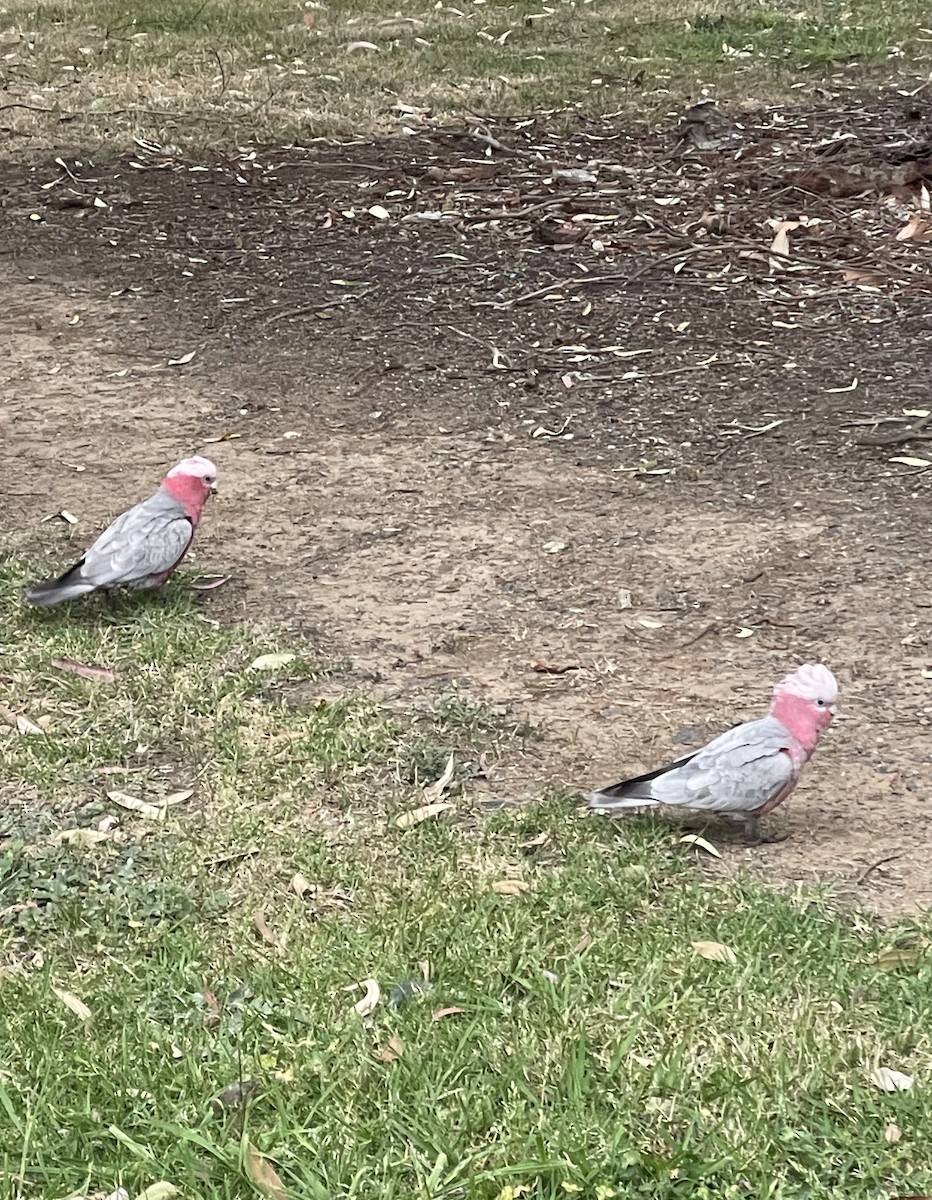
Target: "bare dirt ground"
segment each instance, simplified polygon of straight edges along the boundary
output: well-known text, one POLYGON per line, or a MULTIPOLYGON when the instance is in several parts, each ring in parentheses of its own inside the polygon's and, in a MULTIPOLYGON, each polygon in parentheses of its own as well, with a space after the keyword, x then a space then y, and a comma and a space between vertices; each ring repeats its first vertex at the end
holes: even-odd
POLYGON ((0 168, 0 369, 3 532, 8 546, 63 559, 69 530, 40 520, 63 507, 78 515, 81 544, 123 505, 147 493, 165 466, 187 452, 207 452, 219 465, 222 489, 199 538, 196 566, 232 579, 201 599, 212 617, 272 620, 346 666, 331 685, 421 704, 451 692, 504 706, 549 734, 497 763, 490 789, 500 798, 538 796, 548 782, 580 789, 647 765, 764 708, 772 681, 810 656, 823 657, 841 678, 843 712, 783 816, 791 840, 750 850, 717 825, 711 833, 726 858, 782 881, 826 880, 886 911, 927 905, 932 898, 927 816, 932 803, 929 474, 890 457, 923 455, 922 440, 905 440, 927 401, 932 295, 927 265, 929 129, 913 101, 896 97, 860 109, 748 114, 725 147, 703 154, 674 152, 672 140, 590 125, 559 135, 530 122, 494 130, 511 154, 440 129, 384 143, 278 149, 200 164, 151 153, 112 164, 75 159, 0 168), (769 221, 803 219, 787 232, 788 261, 769 221), (897 437, 895 446, 861 445, 861 438, 897 437))

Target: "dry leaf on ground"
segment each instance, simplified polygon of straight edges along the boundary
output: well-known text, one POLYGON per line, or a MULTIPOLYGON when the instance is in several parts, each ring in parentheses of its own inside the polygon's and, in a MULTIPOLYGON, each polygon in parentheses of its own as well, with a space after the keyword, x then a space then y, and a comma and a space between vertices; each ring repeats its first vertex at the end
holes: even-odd
POLYGON ((111 681, 115 679, 118 673, 117 669, 91 664, 85 664, 73 659, 61 658, 52 659, 51 665, 58 670, 72 673, 82 678, 111 681))
POLYGON ((52 991, 62 1002, 67 1008, 82 1020, 89 1021, 92 1019, 92 1013, 85 1003, 72 993, 68 991, 52 986, 52 991))
POLYGON ((159 820, 164 820, 166 813, 165 806, 145 801, 119 791, 107 791, 106 796, 114 803, 127 810, 135 812, 146 819, 159 820))
POLYGON ((310 882, 301 872, 296 872, 292 878, 291 883, 291 887, 301 899, 311 890, 313 886, 310 882))
POLYGON ((528 891, 529 887, 528 883, 522 880, 501 880, 491 884, 492 891, 500 895, 507 896, 519 896, 528 891))
POLYGON ((171 1198, 180 1194, 178 1188, 174 1185, 166 1181, 160 1181, 148 1186, 136 1195, 135 1200, 171 1200, 171 1198))
POLYGON ((687 834, 679 839, 680 844, 694 845, 716 858, 721 858, 721 854, 714 845, 699 835, 693 834, 687 834))
POLYGON ((60 831, 50 839, 51 845, 70 845, 80 847, 91 847, 112 839, 113 835, 112 831, 79 827, 60 831))
POLYGON ((871 1083, 883 1090, 888 1092, 903 1091, 911 1089, 914 1083, 913 1077, 892 1069, 884 1067, 879 1067, 869 1073, 868 1077, 871 1083))
POLYGON ((0 719, 22 734, 33 734, 43 735, 45 731, 25 715, 17 715, 4 705, 0 705, 0 719))
POLYGON ((404 1053, 404 1046, 400 1039, 395 1036, 391 1036, 385 1046, 384 1046, 377 1051, 377 1056, 380 1061, 388 1063, 396 1061, 402 1057, 404 1053))
POLYGON ((920 947, 910 947, 906 948, 888 947, 882 951, 878 956, 876 965, 882 970, 893 970, 903 966, 915 965, 922 957, 924 950, 920 947))
POLYGON ((190 591, 205 592, 215 590, 223 586, 230 581, 231 576, 204 576, 196 579, 189 584, 190 591))
MULTIPOLYGON (((799 228, 802 223, 798 221, 781 221, 772 223, 775 232, 770 247, 771 253, 786 258, 790 256, 790 247, 788 237, 788 233, 799 228)), ((779 258, 771 258, 770 263, 771 269, 784 269, 788 265, 779 258)))
POLYGON ((282 652, 284 653, 272 653, 259 656, 250 664, 250 669, 259 671, 266 670, 273 670, 286 666, 295 660, 297 656, 293 653, 282 652))
POLYGON ((249 1177, 259 1192, 270 1200, 288 1200, 288 1194, 280 1177, 268 1160, 255 1147, 251 1141, 247 1140, 245 1151, 245 1167, 249 1177))
POLYGON ((930 235, 930 228, 928 217, 921 213, 916 213, 903 228, 899 230, 895 237, 898 242, 912 239, 921 240, 927 240, 930 235))
POLYGON ((208 1012, 210 1017, 219 1017, 222 1011, 222 1004, 212 991, 204 987, 201 992, 201 997, 208 1012))
POLYGON ((709 960, 733 964, 737 962, 737 956, 731 948, 721 943, 712 941, 695 941, 690 944, 699 956, 709 960))
POLYGON ((182 803, 191 798, 194 794, 195 788, 188 788, 170 794, 164 797, 160 802, 160 807, 170 807, 182 803))
POLYGON ((381 999, 381 990, 378 981, 372 977, 357 983, 350 985, 343 990, 348 991, 353 991, 361 988, 365 988, 365 995, 353 1005, 353 1012, 362 1017, 368 1017, 374 1010, 381 999))
POLYGON ((455 754, 451 752, 444 770, 441 776, 438 780, 424 788, 424 796, 429 801, 439 801, 442 794, 452 782, 455 770, 455 754))
POLYGON ((448 1016, 456 1015, 465 1013, 466 1009, 456 1006, 449 1006, 436 1010, 432 1015, 432 1021, 436 1022, 448 1016))
POLYGON ((267 922, 265 913, 263 909, 259 909, 254 915, 253 922, 255 928, 264 941, 277 949, 284 949, 286 940, 283 936, 271 929, 267 922))
POLYGON ((422 806, 399 815, 395 820, 396 827, 400 829, 405 830, 440 815, 444 812, 453 808, 452 804, 448 802, 440 802, 422 806))
POLYGON ((924 468, 932 466, 932 461, 926 459, 910 456, 894 456, 889 459, 890 462, 917 468, 924 468))

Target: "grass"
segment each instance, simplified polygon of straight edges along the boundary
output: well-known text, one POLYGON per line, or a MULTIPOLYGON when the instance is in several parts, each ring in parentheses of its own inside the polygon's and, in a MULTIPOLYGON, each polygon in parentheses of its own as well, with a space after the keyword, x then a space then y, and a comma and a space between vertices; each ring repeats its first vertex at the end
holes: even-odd
POLYGON ((166 1183, 199 1200, 240 1197, 457 1198, 774 1197, 850 1200, 931 1190, 932 964, 921 951, 884 971, 877 960, 886 946, 922 947, 928 922, 905 921, 895 929, 802 892, 781 895, 739 877, 712 876, 664 825, 581 819, 572 796, 542 792, 541 802, 518 810, 482 811, 474 778, 478 755, 511 756, 526 731, 455 696, 425 714, 398 713, 356 696, 332 699, 340 680, 266 631, 218 627, 206 604, 176 585, 165 603, 143 599, 44 614, 24 611, 18 596, 27 565, 10 559, 0 573, 5 705, 46 727, 45 735, 0 731, 4 810, 0 852, 0 1197, 56 1199, 166 1183), (423 802, 422 784, 438 775, 452 749, 458 768, 448 814, 402 830, 394 818, 423 802), (105 796, 114 788, 150 801, 194 787, 161 823, 124 810, 105 796), (915 1077, 912 1090, 885 1094, 868 1080, 878 1065, 915 1077), (50 665, 57 657, 114 668, 114 679, 85 679, 50 665), (98 845, 60 844, 61 829, 96 829, 120 821, 98 845), (368 1018, 353 1012, 361 980, 377 979, 382 997, 368 1018), (282 650, 298 656, 275 671, 250 670, 254 657, 282 650), (701 957, 692 942, 720 942, 734 950, 735 963, 701 957))
POLYGON ((596 115, 621 111, 640 120, 677 112, 706 91, 727 99, 779 100, 847 89, 861 82, 927 75, 932 39, 917 0, 896 0, 879 7, 870 0, 819 0, 809 5, 700 0, 625 3, 620 0, 532 0, 406 4, 402 12, 394 1, 309 3, 262 0, 149 0, 142 6, 121 0, 7 0, 0 11, 0 119, 24 154, 59 147, 64 139, 76 147, 126 149, 139 134, 194 154, 208 145, 373 135, 418 126, 423 116, 397 108, 425 109, 439 123, 461 120, 469 114, 505 115, 544 111, 596 115), (357 42, 370 42, 378 50, 348 49, 357 42))

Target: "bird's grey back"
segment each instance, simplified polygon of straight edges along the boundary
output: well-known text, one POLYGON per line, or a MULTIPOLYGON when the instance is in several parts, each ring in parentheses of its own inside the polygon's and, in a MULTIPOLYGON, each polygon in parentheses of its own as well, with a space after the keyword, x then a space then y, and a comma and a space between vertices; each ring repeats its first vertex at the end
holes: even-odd
POLYGON ((190 540, 193 528, 182 504, 161 487, 156 493, 122 514, 104 531, 87 552, 82 572, 85 577, 92 579, 99 585, 140 579, 169 570, 176 562, 190 540))
POLYGON ((785 750, 793 744, 793 737, 780 721, 769 714, 763 718, 734 727, 716 738, 686 762, 654 780, 651 787, 651 796, 656 802, 726 812, 748 812, 760 807, 789 784, 794 774, 793 762, 785 750))

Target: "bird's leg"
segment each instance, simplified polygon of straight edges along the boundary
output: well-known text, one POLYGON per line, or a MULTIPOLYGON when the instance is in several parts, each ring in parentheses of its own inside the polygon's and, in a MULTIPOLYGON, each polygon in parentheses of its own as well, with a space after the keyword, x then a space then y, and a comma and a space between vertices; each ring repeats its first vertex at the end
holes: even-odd
POLYGON ((773 844, 782 842, 788 839, 790 833, 774 834, 762 834, 759 827, 759 819, 755 816, 747 816, 744 821, 744 829, 747 845, 773 844))

